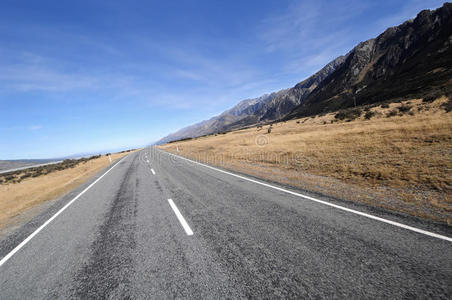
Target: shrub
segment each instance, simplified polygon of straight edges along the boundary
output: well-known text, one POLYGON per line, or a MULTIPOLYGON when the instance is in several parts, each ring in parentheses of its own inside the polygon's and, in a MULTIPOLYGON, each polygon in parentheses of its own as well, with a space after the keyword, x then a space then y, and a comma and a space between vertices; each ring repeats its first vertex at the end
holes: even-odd
POLYGON ((423 103, 429 103, 434 101, 434 98, 429 96, 428 97, 424 97, 422 100, 423 103))
POLYGON ((300 124, 300 121, 296 121, 296 124, 300 124))
POLYGON ((11 181, 15 179, 15 176, 11 175, 8 175, 4 177, 5 181, 11 181))
POLYGON ((389 104, 388 103, 384 103, 379 106, 382 108, 389 108, 389 104))
POLYGON ((446 113, 448 113, 452 111, 452 101, 450 97, 448 100, 448 101, 442 104, 441 107, 445 109, 446 113))
POLYGON ((387 115, 387 117, 392 117, 397 115, 398 114, 397 110, 394 110, 394 109, 390 111, 389 112, 387 115))
POLYGON ((429 95, 425 97, 424 97, 422 101, 427 103, 432 102, 441 97, 441 94, 439 92, 435 92, 435 93, 429 95))
POLYGON ((20 177, 21 181, 22 180, 26 178, 31 177, 32 174, 30 173, 26 173, 21 176, 20 177))
POLYGON ((375 113, 374 111, 370 111, 370 110, 366 112, 364 116, 364 118, 368 120, 372 118, 375 114, 375 113))
POLYGON ((353 120, 361 116, 362 112, 360 108, 356 108, 354 109, 346 110, 338 112, 335 116, 336 119, 342 120, 346 119, 349 121, 353 120))
POLYGON ((401 113, 405 113, 411 110, 412 106, 408 105, 400 105, 402 106, 398 107, 398 109, 401 113))
POLYGON ((337 119, 342 120, 346 118, 346 114, 343 112, 339 112, 335 115, 335 119, 337 119))

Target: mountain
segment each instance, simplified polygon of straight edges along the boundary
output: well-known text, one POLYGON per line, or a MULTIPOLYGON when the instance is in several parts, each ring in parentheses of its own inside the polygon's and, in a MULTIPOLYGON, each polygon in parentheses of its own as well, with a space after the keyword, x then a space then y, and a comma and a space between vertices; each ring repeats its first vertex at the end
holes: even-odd
POLYGON ((328 64, 318 72, 292 88, 286 89, 256 98, 243 100, 235 106, 219 115, 212 118, 181 129, 180 130, 165 137, 158 141, 157 144, 161 144, 172 141, 181 139, 201 136, 221 132, 227 131, 264 122, 274 121, 283 117, 293 110, 316 86, 345 61, 346 56, 340 56, 328 64))
POLYGON ((407 21, 396 27, 389 28, 376 38, 358 44, 348 55, 344 63, 328 76, 286 118, 292 118, 326 112, 359 105, 375 103, 385 100, 394 100, 398 98, 421 98, 430 94, 450 93, 452 84, 452 3, 445 3, 442 7, 433 11, 424 10, 419 13, 415 19, 407 21))
POLYGON ((235 129, 246 126, 254 125, 258 123, 264 123, 282 119, 296 107, 303 102, 305 98, 309 96, 312 91, 339 66, 343 64, 347 56, 341 56, 332 61, 319 71, 305 80, 297 84, 292 88, 280 92, 270 99, 267 99, 258 110, 248 116, 229 125, 227 130, 235 129))
POLYGON ((157 144, 161 144, 167 142, 186 138, 195 137, 228 130, 230 125, 250 116, 253 116, 256 112, 262 108, 264 104, 280 94, 285 93, 286 89, 281 91, 267 94, 257 98, 243 100, 235 106, 219 115, 212 118, 181 129, 161 139, 157 144))
POLYGON ((208 120, 184 128, 160 140, 159 144, 171 141, 221 132, 274 121, 333 111, 349 107, 403 98, 413 98, 450 93, 452 89, 452 3, 446 3, 435 11, 422 10, 415 19, 407 21, 398 26, 389 28, 377 37, 360 43, 345 56, 341 56, 330 62, 318 72, 291 88, 252 99, 243 100, 232 108, 208 120))

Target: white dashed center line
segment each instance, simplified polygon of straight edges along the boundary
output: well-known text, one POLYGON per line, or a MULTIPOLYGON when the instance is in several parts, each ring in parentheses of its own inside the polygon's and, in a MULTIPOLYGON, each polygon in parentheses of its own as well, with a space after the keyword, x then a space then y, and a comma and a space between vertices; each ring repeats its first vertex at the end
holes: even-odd
POLYGON ((193 236, 193 232, 180 212, 176 206, 172 199, 168 199, 168 201, 171 207, 175 213, 178 219, 185 231, 187 235, 191 236, 192 234, 193 236))

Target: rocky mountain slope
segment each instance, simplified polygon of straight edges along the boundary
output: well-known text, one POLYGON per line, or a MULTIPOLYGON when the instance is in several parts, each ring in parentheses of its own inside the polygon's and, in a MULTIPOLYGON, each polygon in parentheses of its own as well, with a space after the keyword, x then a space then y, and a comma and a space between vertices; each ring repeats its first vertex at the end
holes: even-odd
POLYGON ((328 64, 319 71, 305 80, 299 83, 292 88, 285 90, 284 93, 280 93, 276 95, 272 99, 268 99, 261 107, 252 114, 227 126, 227 130, 237 129, 246 126, 278 120, 282 119, 296 107, 303 102, 305 98, 309 96, 312 91, 339 66, 343 64, 347 56, 340 56, 328 64))
POLYGON ((349 54, 345 62, 327 77, 319 85, 287 118, 303 116, 332 111, 353 106, 373 103, 385 100, 393 100, 403 98, 421 98, 427 95, 435 94, 437 95, 450 93, 452 84, 452 3, 446 3, 435 11, 425 10, 420 12, 415 19, 407 21, 396 27, 389 28, 376 38, 358 44, 349 54))
POLYGON ((294 109, 308 94, 323 80, 345 61, 346 56, 340 56, 328 64, 314 75, 299 83, 292 88, 286 89, 256 98, 243 100, 235 106, 219 115, 212 118, 181 129, 178 131, 165 137, 158 142, 160 144, 181 139, 211 134, 235 129, 264 122, 274 121, 282 118, 294 109))
POLYGON ((162 139, 159 143, 216 133, 279 120, 311 115, 387 100, 397 100, 401 98, 413 98, 450 93, 452 89, 452 3, 446 3, 435 11, 422 10, 415 19, 407 21, 398 26, 389 28, 376 38, 360 43, 346 55, 335 59, 315 74, 291 88, 253 99, 244 100, 218 116, 182 129, 162 139))
POLYGON ((241 120, 250 117, 254 118, 256 112, 262 109, 265 104, 279 95, 285 94, 288 90, 280 90, 282 91, 267 94, 257 98, 244 100, 240 102, 235 106, 219 115, 212 118, 181 129, 165 137, 158 142, 160 144, 172 141, 191 137, 195 137, 229 130, 232 124, 238 123, 241 120))

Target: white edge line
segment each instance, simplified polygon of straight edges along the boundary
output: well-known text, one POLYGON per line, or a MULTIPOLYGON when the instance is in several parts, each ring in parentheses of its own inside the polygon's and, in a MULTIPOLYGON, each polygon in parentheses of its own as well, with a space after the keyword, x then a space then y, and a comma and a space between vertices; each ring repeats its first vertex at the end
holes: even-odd
POLYGON ((174 156, 179 158, 223 173, 245 180, 268 187, 273 189, 291 194, 300 197, 338 209, 352 213, 362 216, 385 223, 389 224, 412 231, 447 241, 452 242, 452 238, 442 235, 424 230, 400 223, 355 210, 331 203, 298 193, 265 183, 242 176, 207 165, 181 156, 170 153, 165 151, 167 153, 174 156))
POLYGON ((168 199, 168 201, 171 207, 175 213, 178 219, 185 231, 187 235, 191 236, 192 234, 193 236, 193 232, 180 212, 175 204, 172 199, 168 199))
POLYGON ((85 189, 69 202, 55 214, 37 229, 31 234, 23 241, 4 257, 0 260, 0 267, 6 262, 17 252, 24 246, 35 236, 50 223, 60 214, 87 191, 107 174, 117 165, 125 158, 129 155, 127 155, 124 157, 114 165, 102 175, 87 187, 85 189))
POLYGON ((155 170, 151 168, 151 171, 153 175, 156 175, 155 171, 153 171, 155 170))

